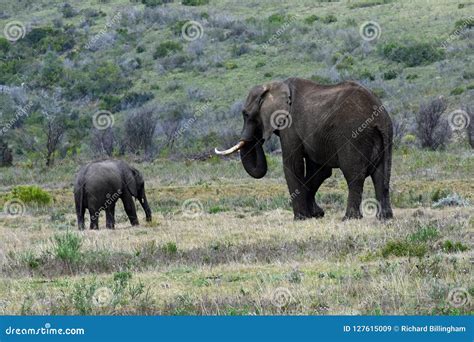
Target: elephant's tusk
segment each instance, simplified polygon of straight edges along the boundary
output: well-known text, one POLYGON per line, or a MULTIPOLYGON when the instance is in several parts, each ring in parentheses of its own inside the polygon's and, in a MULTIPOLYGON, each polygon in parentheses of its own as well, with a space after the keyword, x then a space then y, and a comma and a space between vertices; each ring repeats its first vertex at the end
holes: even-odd
POLYGON ((245 144, 245 141, 240 141, 239 143, 232 147, 226 150, 222 151, 219 151, 216 147, 215 150, 215 154, 219 155, 223 155, 223 156, 231 154, 237 151, 242 148, 245 144))

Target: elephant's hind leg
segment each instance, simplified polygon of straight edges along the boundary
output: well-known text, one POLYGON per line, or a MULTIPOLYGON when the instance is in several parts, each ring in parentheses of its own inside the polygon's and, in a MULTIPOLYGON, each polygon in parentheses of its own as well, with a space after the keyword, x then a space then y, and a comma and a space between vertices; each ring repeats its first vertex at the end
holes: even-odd
POLYGON ((309 189, 306 194, 307 196, 307 203, 309 211, 312 217, 316 217, 316 218, 324 216, 324 210, 320 207, 318 205, 315 200, 315 195, 319 188, 326 179, 330 177, 332 173, 332 169, 315 163, 311 160, 309 158, 305 158, 306 168, 305 184, 309 189))
POLYGON ((106 210, 106 228, 110 229, 114 229, 115 227, 115 203, 112 203, 106 210))
POLYGON ((389 187, 385 181, 384 174, 384 165, 382 161, 376 168, 375 170, 371 175, 375 190, 376 198, 379 204, 377 215, 377 219, 389 219, 393 217, 393 213, 391 208, 389 191, 389 187))
POLYGON ((90 229, 93 230, 98 230, 99 228, 99 221, 100 209, 98 208, 89 208, 90 220, 90 229))

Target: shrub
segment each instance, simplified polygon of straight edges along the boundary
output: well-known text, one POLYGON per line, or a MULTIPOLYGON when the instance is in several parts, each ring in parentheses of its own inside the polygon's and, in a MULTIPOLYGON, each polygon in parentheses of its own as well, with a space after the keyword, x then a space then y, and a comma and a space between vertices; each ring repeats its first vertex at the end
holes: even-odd
POLYGON ((73 7, 68 3, 64 3, 62 7, 61 6, 61 11, 63 15, 64 18, 69 18, 73 17, 77 14, 73 7))
POLYGON ((189 6, 198 6, 205 5, 209 3, 209 0, 182 0, 182 5, 189 6))
POLYGON ((153 138, 156 126, 158 122, 154 108, 150 106, 141 107, 128 113, 127 114, 124 125, 125 131, 125 142, 127 149, 133 153, 137 153, 143 149, 146 158, 150 158, 152 156, 153 138))
POLYGON ((273 14, 268 17, 268 22, 272 24, 282 25, 285 21, 285 16, 281 14, 276 14, 278 13, 274 14, 273 14))
POLYGON ((145 5, 147 7, 155 7, 163 4, 165 2, 162 0, 141 0, 141 3, 145 5))
POLYGON ((407 45, 400 45, 394 42, 390 42, 382 46, 381 51, 384 57, 396 62, 403 63, 408 66, 411 67, 430 64, 436 61, 444 59, 445 53, 443 49, 435 48, 432 44, 426 43, 411 42, 407 45))
POLYGON ((169 242, 162 246, 162 250, 166 253, 172 255, 177 253, 178 249, 176 243, 172 242, 169 242))
POLYGON ((172 41, 166 41, 164 42, 159 44, 156 48, 154 54, 153 52, 153 57, 154 59, 161 58, 166 56, 172 52, 175 52, 182 51, 182 47, 180 43, 172 41))
POLYGON ((426 254, 428 250, 426 245, 421 243, 410 242, 405 240, 399 240, 395 241, 389 241, 382 249, 381 253, 384 258, 386 258, 392 255, 399 257, 405 256, 412 257, 414 256, 422 258, 426 254))
POLYGON ((463 93, 464 93, 465 90, 464 87, 460 86, 458 87, 457 87, 451 90, 450 94, 453 95, 459 95, 463 93))
POLYGON ((469 247, 465 245, 464 245, 460 242, 453 242, 449 240, 447 240, 442 243, 441 247, 444 253, 450 253, 463 252, 469 249, 469 247))
POLYGON ((469 201, 465 199, 459 195, 455 193, 456 194, 448 195, 438 200, 433 204, 433 208, 442 208, 452 206, 459 206, 464 207, 469 205, 469 201))
POLYGON ((77 262, 80 258, 81 254, 80 253, 80 249, 82 244, 82 240, 80 236, 74 233, 68 232, 61 235, 55 235, 54 239, 55 241, 55 253, 56 257, 63 261, 67 263, 73 263, 77 262))
POLYGON ((224 64, 224 65, 227 70, 232 70, 238 68, 238 66, 235 62, 229 61, 224 64))
POLYGON ((471 16, 470 18, 465 18, 457 20, 455 23, 455 30, 460 29, 470 29, 474 27, 474 21, 471 16))
POLYGON ((33 186, 27 185, 23 185, 21 186, 17 186, 12 189, 11 197, 16 198, 26 203, 35 203, 39 205, 46 205, 52 203, 52 197, 50 194, 39 187, 34 185, 33 186))
POLYGON ((398 72, 394 70, 389 70, 383 73, 383 79, 386 80, 391 80, 397 78, 398 74, 398 72))
POLYGON ((447 121, 441 117, 447 108, 447 102, 444 98, 440 97, 426 104, 422 103, 419 111, 416 115, 416 137, 420 140, 422 148, 427 148, 434 150, 444 147, 449 138, 450 133, 447 121))
POLYGON ((320 16, 319 18, 318 16, 313 14, 309 16, 304 19, 304 23, 310 25, 314 23, 315 21, 320 20, 320 16))
POLYGON ((467 127, 467 134, 469 143, 472 148, 474 148, 474 107, 470 106, 467 106, 464 108, 469 118, 469 124, 467 127))
POLYGON ((322 22, 326 24, 333 23, 333 22, 337 22, 337 18, 336 16, 332 14, 330 14, 326 15, 326 16, 322 18, 322 22))
POLYGON ((416 242, 414 243, 422 242, 426 242, 434 240, 439 237, 439 232, 437 228, 433 226, 429 225, 427 226, 423 226, 419 227, 417 231, 409 236, 407 240, 411 242, 416 242))

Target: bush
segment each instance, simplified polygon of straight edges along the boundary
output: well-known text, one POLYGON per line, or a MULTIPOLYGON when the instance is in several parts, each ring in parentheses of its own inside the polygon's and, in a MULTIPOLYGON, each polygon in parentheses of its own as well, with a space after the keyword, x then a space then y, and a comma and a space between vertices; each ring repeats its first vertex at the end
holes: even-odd
POLYGON ((315 21, 320 20, 320 19, 321 18, 316 15, 311 15, 309 16, 304 19, 304 23, 310 25, 314 23, 315 21))
POLYGON ((394 256, 401 257, 405 256, 412 257, 414 256, 422 258, 426 254, 428 250, 426 245, 421 243, 413 242, 402 240, 396 241, 389 241, 382 249, 381 253, 384 258, 386 258, 392 255, 394 256))
POLYGON ((435 48, 431 43, 421 43, 413 42, 406 45, 400 45, 394 42, 383 45, 381 51, 384 57, 396 62, 403 63, 407 66, 412 67, 422 65, 427 65, 445 58, 445 53, 443 49, 435 48))
POLYGON ((460 86, 458 87, 457 87, 451 90, 450 94, 453 95, 459 95, 463 93, 464 93, 465 90, 464 87, 460 86))
POLYGON ((469 249, 470 248, 465 245, 464 245, 460 242, 453 242, 449 240, 447 240, 442 243, 441 247, 444 253, 452 253, 463 252, 469 249))
POLYGON ((327 24, 335 22, 337 22, 337 18, 336 16, 332 14, 330 14, 326 15, 326 16, 322 18, 322 22, 327 24))
POLYGON ((450 134, 448 122, 441 117, 447 108, 447 102, 444 98, 440 97, 433 100, 427 104, 421 104, 419 112, 416 115, 416 137, 420 140, 422 148, 427 148, 434 150, 444 147, 449 138, 450 134))
POLYGON ((205 5, 209 3, 209 0, 182 0, 182 5, 189 6, 198 6, 205 5))
POLYGON ((159 44, 156 48, 154 53, 153 54, 153 58, 155 59, 164 57, 168 55, 172 52, 175 52, 182 51, 182 47, 180 43, 172 41, 166 41, 164 42, 159 44))
POLYGON ((17 186, 12 189, 11 197, 18 199, 26 203, 35 203, 39 205, 49 205, 52 201, 52 196, 47 192, 43 190, 37 186, 33 186, 25 185, 23 186, 17 186))
POLYGON ((448 195, 438 200, 433 204, 433 208, 441 208, 453 206, 459 206, 464 207, 469 205, 469 201, 457 194, 451 194, 453 195, 448 195))
POLYGON ((394 70, 389 70, 383 73, 383 79, 386 80, 391 80, 397 78, 398 74, 398 72, 394 70))
POLYGON ((55 241, 55 253, 56 257, 65 262, 70 264, 77 262, 80 258, 81 254, 80 253, 80 249, 82 244, 82 240, 80 236, 71 232, 67 232, 66 234, 59 235, 55 235, 54 239, 55 241))

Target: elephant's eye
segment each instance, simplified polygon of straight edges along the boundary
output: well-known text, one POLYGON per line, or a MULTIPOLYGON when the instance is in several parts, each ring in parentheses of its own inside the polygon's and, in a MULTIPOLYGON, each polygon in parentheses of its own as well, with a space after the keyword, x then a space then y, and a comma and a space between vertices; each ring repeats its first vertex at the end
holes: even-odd
POLYGON ((246 120, 249 116, 249 115, 245 110, 243 111, 242 112, 243 116, 246 120))

